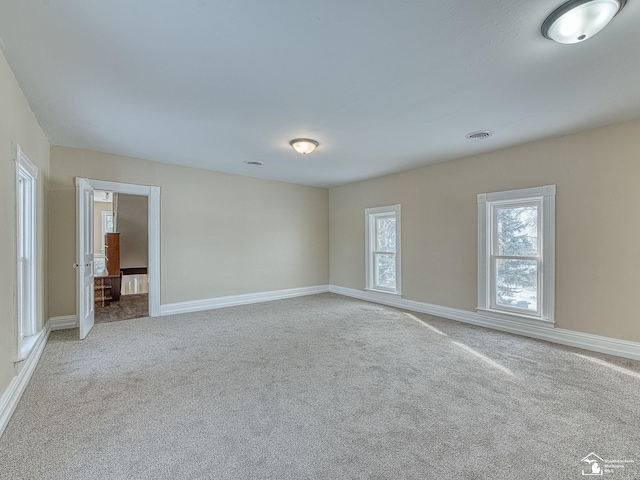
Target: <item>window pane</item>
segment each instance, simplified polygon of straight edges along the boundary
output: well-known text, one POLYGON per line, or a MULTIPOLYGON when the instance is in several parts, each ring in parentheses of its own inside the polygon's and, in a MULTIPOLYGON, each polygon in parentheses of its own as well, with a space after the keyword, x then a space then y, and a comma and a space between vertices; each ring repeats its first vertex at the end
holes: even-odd
POLYGON ((396 273, 395 254, 375 254, 374 269, 375 267, 374 277, 376 286, 379 286, 394 289, 396 285, 396 273))
POLYGON ((114 233, 113 222, 113 215, 110 211, 106 216, 105 234, 106 233, 114 233))
POLYGON ((534 260, 496 259, 495 272, 496 272, 495 285, 495 305, 506 306, 513 308, 519 308, 530 311, 537 311, 537 286, 538 262, 534 260))
POLYGON ((19 340, 35 333, 35 258, 35 178, 24 165, 18 164, 17 228, 17 241, 19 262, 17 276, 18 327, 19 340))
POLYGON ((396 252, 396 221, 395 217, 386 216, 384 217, 376 217, 376 251, 385 252, 396 252))
POLYGON ((496 207, 495 211, 497 224, 496 226, 497 250, 496 255, 521 256, 537 256, 538 244, 538 208, 535 204, 521 207, 496 207))

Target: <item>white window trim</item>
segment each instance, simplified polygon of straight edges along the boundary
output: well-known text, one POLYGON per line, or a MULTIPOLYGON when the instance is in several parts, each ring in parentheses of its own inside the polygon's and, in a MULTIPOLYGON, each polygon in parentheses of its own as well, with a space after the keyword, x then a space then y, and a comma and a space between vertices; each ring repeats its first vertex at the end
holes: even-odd
POLYGON ((485 193, 477 195, 478 209, 478 313, 495 318, 514 320, 519 322, 540 325, 554 326, 555 320, 555 206, 556 185, 551 185, 539 187, 492 193, 485 193), (529 315, 524 312, 513 312, 501 309, 499 310, 492 308, 491 291, 491 247, 493 226, 491 209, 493 205, 502 203, 506 204, 525 201, 541 202, 541 218, 542 268, 539 274, 541 287, 539 293, 540 310, 539 315, 529 315))
POLYGON ((36 245, 37 231, 36 218, 37 178, 38 170, 29 160, 19 145, 15 145, 16 177, 16 241, 17 277, 16 281, 17 291, 17 349, 19 361, 27 356, 35 344, 38 336, 36 317, 36 245), (26 272, 23 268, 22 259, 22 248, 26 248, 25 258, 29 260, 26 272), (25 184, 26 192, 24 198, 20 198, 21 191, 20 186, 21 179, 25 184), (25 214, 21 215, 21 209, 24 209, 25 214))
POLYGON ((401 204, 378 207, 365 209, 365 264, 366 268, 365 275, 365 290, 394 295, 402 296, 401 253, 401 204), (373 256, 375 237, 374 232, 375 222, 370 221, 373 217, 380 214, 395 214, 396 220, 396 250, 395 254, 396 266, 396 286, 395 290, 379 288, 374 286, 374 279, 373 256))

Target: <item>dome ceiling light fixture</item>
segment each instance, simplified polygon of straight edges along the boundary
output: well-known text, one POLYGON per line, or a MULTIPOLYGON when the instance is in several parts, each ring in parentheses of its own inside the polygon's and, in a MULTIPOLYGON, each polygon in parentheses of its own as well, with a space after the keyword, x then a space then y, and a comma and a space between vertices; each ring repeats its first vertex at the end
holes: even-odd
POLYGON ((581 42, 593 36, 602 30, 622 9, 628 0, 571 0, 558 8, 548 16, 542 25, 541 32, 544 37, 562 44, 572 44, 581 42))
POLYGON ((298 138, 290 141, 290 145, 299 153, 305 155, 311 153, 319 146, 318 142, 312 139, 302 138, 298 138))

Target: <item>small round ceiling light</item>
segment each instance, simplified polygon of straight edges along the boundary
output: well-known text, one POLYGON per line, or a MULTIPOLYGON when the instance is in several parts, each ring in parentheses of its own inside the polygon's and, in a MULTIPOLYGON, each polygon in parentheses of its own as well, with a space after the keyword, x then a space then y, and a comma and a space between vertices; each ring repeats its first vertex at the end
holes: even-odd
POLYGON ((299 153, 305 155, 313 152, 319 145, 317 141, 310 139, 303 138, 299 138, 290 141, 290 145, 299 153))
POLYGON ((480 140, 485 139, 492 135, 494 131, 488 130, 480 130, 482 131, 477 131, 469 133, 465 135, 465 138, 469 140, 480 140))
POLYGON ((248 165, 255 166, 262 166, 263 164, 263 162, 255 161, 245 161, 244 163, 248 165))
POLYGON ((571 44, 578 43, 593 36, 602 30, 623 8, 627 0, 571 0, 561 6, 549 15, 542 25, 541 30, 543 36, 562 44, 571 44))

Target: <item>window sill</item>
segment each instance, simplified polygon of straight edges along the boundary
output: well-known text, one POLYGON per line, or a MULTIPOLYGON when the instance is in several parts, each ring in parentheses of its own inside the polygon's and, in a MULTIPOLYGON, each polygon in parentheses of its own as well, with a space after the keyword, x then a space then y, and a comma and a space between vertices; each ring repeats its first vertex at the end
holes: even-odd
POLYGON ((13 363, 18 363, 22 362, 27 359, 29 355, 44 332, 39 332, 39 333, 25 337, 21 340, 19 347, 18 358, 13 363))
POLYGON ((530 325, 541 326, 550 328, 554 328, 555 324, 555 321, 535 316, 523 314, 485 309, 481 308, 477 308, 476 310, 479 315, 496 319, 513 321, 530 325))
POLYGON ((368 292, 370 292, 378 294, 378 293, 383 294, 397 296, 402 297, 402 292, 394 292, 369 288, 365 288, 364 290, 368 292))

